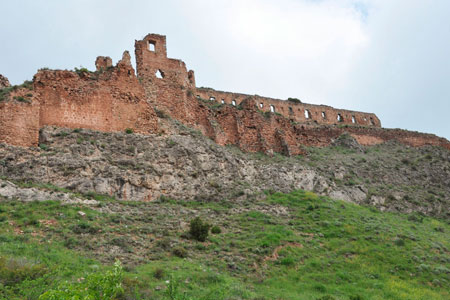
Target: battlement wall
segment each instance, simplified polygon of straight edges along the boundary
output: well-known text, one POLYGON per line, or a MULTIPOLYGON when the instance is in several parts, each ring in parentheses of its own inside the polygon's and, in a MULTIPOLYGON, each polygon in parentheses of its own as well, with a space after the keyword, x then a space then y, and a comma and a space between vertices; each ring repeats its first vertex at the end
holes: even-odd
POLYGON ((252 96, 244 94, 234 93, 219 91, 209 88, 196 88, 196 98, 214 101, 218 103, 234 105, 235 106, 240 105, 243 100, 249 97, 253 97, 257 103, 258 109, 264 112, 271 112, 278 113, 293 121, 301 123, 308 123, 329 125, 336 124, 348 124, 368 126, 381 127, 381 122, 375 114, 339 109, 324 105, 318 105, 302 103, 298 99, 284 100, 265 97, 256 95, 252 96))
POLYGON ((125 52, 122 60, 114 67, 94 72, 78 72, 54 70, 41 70, 34 76, 34 82, 36 97, 40 103, 39 123, 41 127, 47 125, 74 128, 87 128, 102 131, 120 131, 130 128, 136 132, 145 133, 155 132, 157 127, 157 119, 153 110, 147 103, 143 87, 139 83, 130 62, 129 53, 125 52))

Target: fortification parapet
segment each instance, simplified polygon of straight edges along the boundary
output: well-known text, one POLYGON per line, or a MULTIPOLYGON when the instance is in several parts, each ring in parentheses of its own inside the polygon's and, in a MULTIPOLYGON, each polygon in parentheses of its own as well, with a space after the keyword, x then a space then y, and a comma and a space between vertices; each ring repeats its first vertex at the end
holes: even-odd
MULTIPOLYGON (((269 112, 278 113, 291 120, 299 123, 320 124, 326 125, 339 124, 345 124, 381 127, 381 122, 375 114, 341 109, 336 109, 332 107, 324 105, 318 105, 303 103, 297 99, 282 100, 254 95, 255 100, 257 103, 258 109, 264 112, 269 112)), ((235 106, 240 105, 242 101, 251 96, 244 94, 219 91, 209 88, 196 88, 196 95, 197 98, 235 106)))

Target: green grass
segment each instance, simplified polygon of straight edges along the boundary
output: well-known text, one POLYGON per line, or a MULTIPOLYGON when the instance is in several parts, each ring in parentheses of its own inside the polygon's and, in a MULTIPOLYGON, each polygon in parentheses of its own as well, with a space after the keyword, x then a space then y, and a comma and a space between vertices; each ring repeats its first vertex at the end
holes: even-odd
MULTIPOLYGON (((264 200, 249 200, 241 203, 219 202, 186 202, 174 200, 148 203, 118 201, 92 194, 101 203, 95 206, 77 205, 63 205, 54 201, 24 203, 17 201, 0 200, 0 299, 36 299, 47 290, 56 289, 67 281, 73 287, 84 284, 80 278, 95 278, 111 269, 115 258, 122 260, 125 272, 122 282, 124 292, 116 299, 319 299, 328 295, 338 299, 448 299, 450 287, 449 225, 440 220, 415 214, 411 215, 387 213, 319 196, 310 192, 296 191, 288 194, 268 193, 264 200), (189 221, 199 215, 206 221, 221 228, 221 233, 209 235, 205 243, 186 238, 189 221), (185 259, 176 256, 178 249, 186 250, 185 259), (175 224, 186 223, 185 227, 175 224)), ((58 190, 49 184, 48 189, 58 190)))

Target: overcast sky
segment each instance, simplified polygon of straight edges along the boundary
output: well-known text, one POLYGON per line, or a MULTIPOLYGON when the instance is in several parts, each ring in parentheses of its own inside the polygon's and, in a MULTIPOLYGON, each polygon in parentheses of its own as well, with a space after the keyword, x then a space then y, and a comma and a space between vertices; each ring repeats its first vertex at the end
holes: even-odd
POLYGON ((134 40, 143 38, 147 33, 167 34, 168 56, 185 60, 189 69, 195 70, 197 85, 223 90, 281 98, 296 97, 307 103, 332 105, 337 108, 374 112, 380 118, 383 127, 407 129, 436 134, 450 139, 450 27, 450 0, 197 0, 166 0, 162 1, 142 0, 1 0, 2 14, 0 21, 0 73, 8 77, 14 85, 31 78, 40 67, 71 69, 82 66, 93 70, 95 58, 99 55, 111 56, 115 64, 125 49, 134 52, 134 40))

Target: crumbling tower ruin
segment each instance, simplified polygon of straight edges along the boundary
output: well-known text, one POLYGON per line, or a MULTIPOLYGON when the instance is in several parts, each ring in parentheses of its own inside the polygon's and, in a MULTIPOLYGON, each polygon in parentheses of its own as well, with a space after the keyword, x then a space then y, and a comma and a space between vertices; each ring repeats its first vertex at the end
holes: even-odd
POLYGON ((163 109, 173 117, 179 119, 186 120, 191 106, 187 99, 189 95, 188 91, 195 90, 195 80, 193 70, 188 71, 184 62, 177 59, 167 58, 166 37, 162 35, 152 34, 148 34, 143 40, 135 41, 135 50, 137 73, 139 80, 144 87, 147 99, 152 104, 157 108, 163 109))

